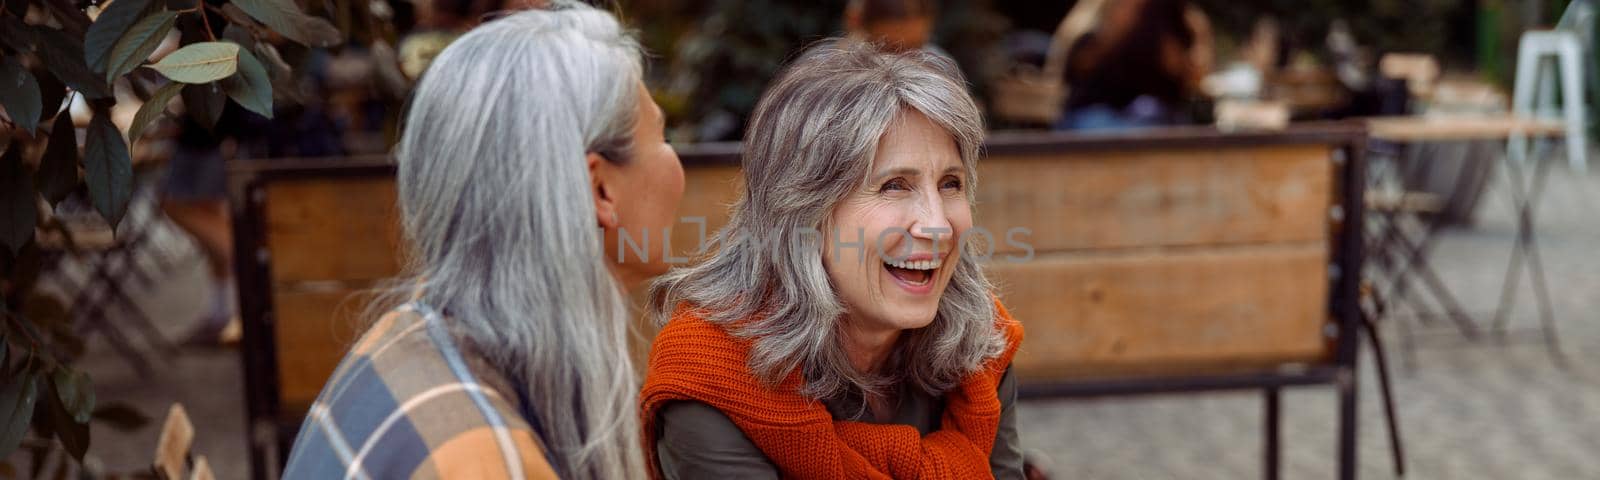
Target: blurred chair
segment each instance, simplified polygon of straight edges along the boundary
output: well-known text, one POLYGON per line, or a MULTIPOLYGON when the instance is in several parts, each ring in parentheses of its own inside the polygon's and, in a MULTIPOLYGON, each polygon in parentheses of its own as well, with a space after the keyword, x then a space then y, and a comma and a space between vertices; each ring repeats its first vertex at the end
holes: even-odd
MULTIPOLYGON (((1560 115, 1567 127, 1566 143, 1569 163, 1574 172, 1587 172, 1587 112, 1584 101, 1586 70, 1593 70, 1594 59, 1586 57, 1585 39, 1593 36, 1595 8, 1589 0, 1576 0, 1570 4, 1556 29, 1524 32, 1519 43, 1517 67, 1512 107, 1513 113, 1519 116, 1546 116, 1557 104, 1555 89, 1559 84, 1561 95, 1560 115), (1546 58, 1557 61, 1559 78, 1547 68, 1546 58)), ((1514 161, 1522 162, 1526 159, 1527 139, 1520 136, 1512 138, 1508 150, 1508 156, 1514 161)))
POLYGON ((88 205, 87 197, 73 197, 54 210, 50 221, 58 223, 61 229, 40 234, 39 244, 44 253, 51 280, 61 289, 72 315, 73 323, 86 341, 94 334, 103 335, 107 343, 143 378, 149 378, 155 374, 149 353, 154 353, 154 360, 164 362, 177 352, 177 347, 161 333, 155 322, 134 298, 128 282, 136 282, 138 288, 149 288, 156 284, 158 275, 164 274, 174 265, 153 243, 154 230, 164 218, 157 207, 147 178, 135 178, 135 192, 122 222, 114 229, 103 221, 88 205), (143 337, 146 348, 141 350, 124 328, 129 326, 143 337), (73 274, 75 265, 83 269, 81 277, 73 274))

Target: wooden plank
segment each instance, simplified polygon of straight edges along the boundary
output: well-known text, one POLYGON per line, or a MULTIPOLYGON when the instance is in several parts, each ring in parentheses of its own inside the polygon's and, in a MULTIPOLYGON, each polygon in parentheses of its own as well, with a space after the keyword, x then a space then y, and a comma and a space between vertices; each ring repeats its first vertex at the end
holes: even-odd
MULTIPOLYGON (((740 168, 736 165, 713 165, 709 166, 685 166, 685 192, 679 206, 679 222, 672 226, 670 247, 675 257, 690 258, 700 246, 700 226, 689 219, 705 219, 705 241, 726 224, 730 207, 738 198, 742 191, 742 177, 740 168)), ((608 249, 616 251, 617 245, 608 245, 608 249)), ((659 252, 650 252, 653 256, 659 252)))
POLYGON ((303 411, 312 403, 348 349, 365 329, 367 322, 360 316, 370 298, 359 289, 334 288, 323 291, 276 291, 273 300, 275 323, 274 338, 277 350, 280 400, 287 411, 303 411))
POLYGON ((1565 124, 1557 120, 1499 115, 1495 116, 1404 116, 1367 118, 1366 122, 1372 138, 1398 142, 1500 140, 1504 140, 1516 135, 1524 135, 1537 138, 1559 138, 1566 134, 1565 124))
POLYGON ((1069 154, 987 158, 980 165, 976 208, 978 224, 996 236, 997 252, 1022 251, 1006 242, 1005 232, 1013 228, 1031 228, 1032 235, 1019 237, 1039 251, 1308 241, 1325 238, 1332 176, 1327 146, 1244 147, 1210 150, 1156 150, 1115 152, 1089 156, 1069 154))
MULTIPOLYGON (((274 303, 280 399, 286 411, 303 412, 312 403, 350 347, 364 332, 371 319, 361 318, 371 298, 365 289, 326 283, 302 283, 290 288, 280 288, 275 294, 274 303)), ((638 317, 628 343, 635 365, 642 376, 647 362, 650 343, 659 328, 638 317)), ((635 311, 642 311, 642 290, 634 294, 635 311)))
POLYGON ((215 480, 214 474, 206 457, 200 456, 195 459, 195 467, 190 476, 190 480, 215 480))
POLYGON ((1327 258, 1324 244, 1315 242, 1285 245, 1186 249, 1108 254, 1054 254, 1023 263, 993 262, 989 268, 1006 306, 1027 329, 1027 339, 1014 363, 1021 377, 1032 379, 1056 379, 1136 373, 1179 373, 1197 368, 1230 365, 1272 365, 1283 362, 1320 360, 1329 352, 1322 333, 1327 319, 1327 258))
MULTIPOLYGON (((1325 315, 1326 214, 1332 177, 1326 146, 1272 146, 1199 151, 1125 151, 1093 155, 1071 154, 991 157, 980 164, 979 223, 998 235, 999 258, 1021 250, 1006 246, 1004 232, 1012 225, 1034 229, 1027 239, 1040 257, 1025 265, 994 265, 1009 307, 1029 324, 1030 340, 1017 365, 1029 374, 1112 374, 1142 369, 1166 371, 1178 365, 1316 358, 1326 352, 1320 334, 1325 315), (1194 321, 1170 322, 1180 312, 1190 312, 1194 321), (1069 296, 1058 290, 1080 288, 1069 296)), ((365 304, 347 299, 357 286, 395 274, 399 267, 393 179, 383 177, 291 180, 267 186, 268 244, 272 252, 281 397, 287 409, 311 403, 364 323, 354 317, 365 304)), ((725 225, 727 209, 740 193, 738 166, 712 165, 688 168, 680 217, 705 217, 708 235, 725 225)), ((672 231, 672 247, 678 256, 688 256, 700 240, 696 224, 679 222, 672 231)), ((634 346, 642 355, 655 328, 642 324, 634 346)))
POLYGON ((373 280, 394 276, 400 269, 400 237, 394 180, 388 177, 369 177, 351 178, 331 177, 288 180, 268 184, 264 189, 265 199, 266 244, 271 254, 271 270, 274 283, 314 280, 373 280))
POLYGON ((195 432, 193 425, 181 403, 174 403, 170 408, 158 438, 154 455, 154 470, 170 480, 187 478, 187 461, 195 432))
MULTIPOLYGON (((1326 210, 1331 198, 1332 176, 1327 147, 1314 146, 1241 147, 1221 150, 1125 152, 1090 156, 1063 154, 1048 156, 994 156, 981 161, 976 209, 979 225, 995 236, 996 253, 1019 253, 1024 249, 1007 243, 1006 233, 1014 227, 1028 228, 1032 234, 1018 233, 1015 239, 1030 244, 1038 252, 1079 249, 1212 244, 1243 244, 1309 240, 1327 238, 1326 210)), ((680 218, 705 218, 707 236, 726 225, 728 209, 741 193, 739 169, 735 166, 687 167, 685 194, 679 209, 680 218)), ((671 247, 676 257, 689 256, 699 241, 698 225, 683 220, 673 226, 671 247)))

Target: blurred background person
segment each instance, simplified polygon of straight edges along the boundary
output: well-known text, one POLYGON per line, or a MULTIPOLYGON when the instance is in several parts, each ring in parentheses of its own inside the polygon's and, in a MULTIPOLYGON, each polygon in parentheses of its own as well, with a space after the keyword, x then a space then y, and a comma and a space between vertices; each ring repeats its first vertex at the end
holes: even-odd
POLYGON ((877 44, 881 49, 891 52, 902 52, 919 49, 926 49, 948 56, 930 41, 937 20, 938 8, 935 0, 849 0, 844 15, 844 25, 848 37, 877 44))
POLYGON ((210 278, 201 316, 191 322, 193 326, 186 343, 199 346, 236 344, 241 333, 237 311, 237 297, 233 279, 234 248, 232 226, 227 196, 225 158, 236 152, 236 143, 229 139, 220 138, 188 118, 181 122, 172 155, 167 164, 161 190, 161 208, 166 217, 192 238, 204 258, 210 278))
POLYGON ((416 18, 415 30, 405 35, 399 44, 398 51, 402 72, 414 82, 437 55, 454 40, 480 22, 483 15, 499 7, 491 0, 415 0, 416 18))
POLYGON ((1203 13, 1186 0, 1121 0, 1105 2, 1082 2, 1070 16, 1098 20, 1092 30, 1073 41, 1068 54, 1064 82, 1069 89, 1064 115, 1056 128, 1078 130, 1133 128, 1188 123, 1189 102, 1200 93, 1200 84, 1210 68, 1212 54, 1209 22, 1203 13))

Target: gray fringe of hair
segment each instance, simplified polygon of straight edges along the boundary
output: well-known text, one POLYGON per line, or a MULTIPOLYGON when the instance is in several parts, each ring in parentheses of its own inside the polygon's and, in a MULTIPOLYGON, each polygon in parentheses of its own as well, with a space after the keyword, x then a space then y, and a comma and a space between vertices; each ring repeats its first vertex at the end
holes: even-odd
POLYGON ((712 238, 709 251, 692 265, 669 272, 650 286, 650 318, 664 324, 681 303, 707 312, 707 321, 727 326, 733 334, 754 340, 749 366, 763 381, 774 385, 799 368, 806 379, 802 392, 812 398, 830 398, 856 390, 867 395, 880 394, 889 386, 905 381, 930 394, 943 394, 1003 350, 1005 338, 995 327, 996 317, 989 283, 973 255, 962 255, 931 325, 904 334, 882 375, 855 371, 845 354, 840 337, 846 312, 824 268, 822 241, 832 241, 828 228, 833 207, 866 181, 879 140, 906 108, 917 111, 952 135, 967 173, 969 202, 976 183, 976 164, 984 132, 981 116, 956 65, 940 55, 919 51, 896 54, 879 53, 874 47, 845 39, 821 42, 792 62, 765 91, 748 125, 742 153, 743 195, 733 206, 729 223, 712 238))
POLYGON ((585 154, 599 151, 611 162, 628 163, 642 71, 640 47, 611 14, 586 6, 558 1, 551 9, 519 12, 479 26, 452 43, 433 62, 415 90, 397 150, 399 203, 408 250, 406 273, 369 306, 369 312, 383 311, 420 294, 420 300, 444 312, 451 330, 514 383, 520 384, 530 424, 537 426, 550 463, 564 479, 646 478, 637 409, 638 382, 625 341, 632 323, 622 290, 605 265, 585 154))

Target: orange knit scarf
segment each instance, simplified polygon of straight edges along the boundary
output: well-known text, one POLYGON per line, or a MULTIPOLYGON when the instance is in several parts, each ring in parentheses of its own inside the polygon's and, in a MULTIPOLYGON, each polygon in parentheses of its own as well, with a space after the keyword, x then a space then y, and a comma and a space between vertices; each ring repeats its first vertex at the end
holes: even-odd
POLYGON ((694 311, 681 305, 654 341, 641 399, 646 445, 653 474, 658 477, 655 443, 658 411, 670 401, 690 400, 704 403, 727 415, 778 468, 785 478, 959 479, 990 478, 989 459, 1002 408, 995 391, 1023 336, 1022 328, 996 300, 997 324, 1006 332, 1007 348, 945 396, 946 406, 940 430, 923 437, 914 426, 835 421, 821 401, 807 399, 798 392, 803 380, 797 371, 774 388, 763 386, 746 365, 751 341, 730 335, 721 327, 705 321, 694 311))

